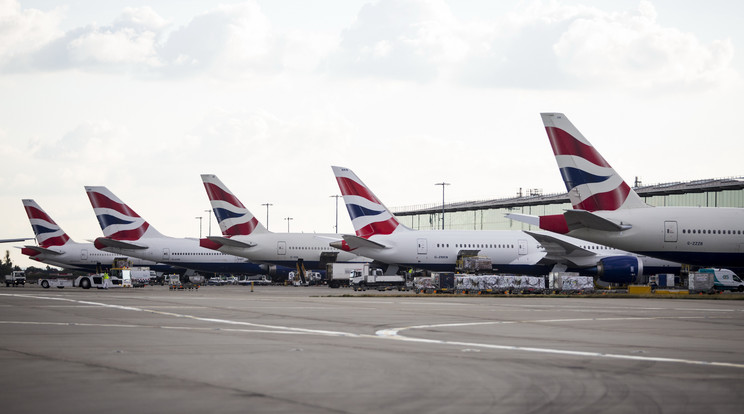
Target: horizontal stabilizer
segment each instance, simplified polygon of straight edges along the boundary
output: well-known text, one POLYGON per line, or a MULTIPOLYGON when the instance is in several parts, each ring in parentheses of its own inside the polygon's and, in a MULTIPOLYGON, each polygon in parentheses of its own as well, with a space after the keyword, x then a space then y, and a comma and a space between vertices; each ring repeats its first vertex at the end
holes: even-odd
POLYGON ((594 252, 585 249, 573 243, 555 237, 545 233, 539 233, 528 231, 524 231, 540 243, 545 248, 549 255, 554 256, 559 256, 563 257, 571 255, 572 256, 595 256, 594 252))
POLYGON ((0 243, 7 243, 20 242, 28 240, 34 240, 34 238, 32 237, 30 238, 22 238, 4 239, 0 239, 0 243))
POLYGON ((567 210, 564 214, 568 228, 571 230, 576 230, 582 228, 588 228, 596 230, 617 232, 630 229, 633 226, 626 224, 619 224, 588 211, 582 210, 567 210))
POLYGON ((128 242, 117 240, 112 239, 104 237, 96 238, 94 243, 97 248, 101 248, 98 246, 107 247, 120 249, 137 250, 143 250, 148 248, 148 246, 144 246, 128 242))
POLYGON ((506 218, 538 227, 540 223, 540 216, 529 215, 514 213, 509 213, 505 215, 506 218))
POLYGON ((217 236, 208 236, 207 239, 225 246, 241 248, 251 248, 256 246, 256 243, 247 242, 243 242, 232 238, 217 236))
POLYGON ((24 246, 24 249, 29 249, 37 252, 42 254, 55 255, 61 255, 64 253, 53 250, 37 246, 32 246, 26 245, 28 246, 24 246))
POLYGON ((352 235, 343 235, 344 240, 351 249, 364 248, 373 248, 382 249, 387 248, 387 246, 364 238, 352 235))

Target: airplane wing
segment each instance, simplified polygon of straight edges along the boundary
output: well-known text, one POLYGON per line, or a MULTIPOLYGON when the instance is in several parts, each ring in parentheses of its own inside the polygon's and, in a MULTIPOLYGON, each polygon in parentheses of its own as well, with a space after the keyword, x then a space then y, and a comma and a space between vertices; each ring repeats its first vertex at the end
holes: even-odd
POLYGON ((231 238, 219 236, 209 236, 206 238, 212 241, 219 243, 225 246, 235 247, 240 248, 251 248, 256 246, 256 243, 244 242, 231 238))
POLYGON ((588 211, 582 210, 569 210, 563 213, 568 227, 571 230, 576 230, 582 228, 588 228, 603 231, 611 231, 615 232, 629 229, 633 226, 626 224, 619 224, 588 211))
POLYGON ((104 247, 108 247, 120 249, 139 250, 147 249, 149 246, 145 246, 123 241, 117 240, 112 239, 104 237, 100 237, 95 239, 95 245, 103 245, 104 247))
POLYGON ((38 252, 42 254, 55 255, 62 255, 63 253, 49 249, 44 248, 37 246, 33 246, 27 245, 22 248, 27 249, 29 249, 38 252))
POLYGON ((560 239, 545 233, 539 233, 528 231, 524 231, 540 243, 545 249, 548 255, 552 257, 566 257, 571 256, 575 257, 580 256, 584 257, 597 255, 595 253, 570 242, 560 239))
POLYGON ((351 249, 362 248, 362 247, 367 248, 374 248, 381 249, 388 248, 388 246, 363 238, 357 236, 351 235, 343 235, 344 240, 351 249))

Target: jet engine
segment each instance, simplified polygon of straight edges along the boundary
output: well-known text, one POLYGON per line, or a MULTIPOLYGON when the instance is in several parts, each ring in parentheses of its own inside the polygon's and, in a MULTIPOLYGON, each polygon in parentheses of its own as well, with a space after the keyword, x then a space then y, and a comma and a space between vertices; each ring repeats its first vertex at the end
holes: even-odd
POLYGON ((601 259, 597 265, 597 274, 600 280, 606 282, 626 285, 634 283, 639 277, 643 275, 643 262, 636 257, 632 256, 616 256, 601 259))

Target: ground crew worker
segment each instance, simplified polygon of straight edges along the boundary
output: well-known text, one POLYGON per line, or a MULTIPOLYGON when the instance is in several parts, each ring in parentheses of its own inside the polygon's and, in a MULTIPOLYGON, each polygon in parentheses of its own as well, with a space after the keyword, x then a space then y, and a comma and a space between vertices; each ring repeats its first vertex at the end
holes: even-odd
POLYGON ((106 272, 104 272, 103 279, 103 289, 108 289, 109 285, 109 274, 106 272))

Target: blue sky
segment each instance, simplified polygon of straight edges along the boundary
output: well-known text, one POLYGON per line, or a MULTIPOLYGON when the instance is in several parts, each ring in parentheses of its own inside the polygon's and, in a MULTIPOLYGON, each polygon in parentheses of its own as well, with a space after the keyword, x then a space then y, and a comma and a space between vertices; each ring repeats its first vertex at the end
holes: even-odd
MULTIPOLYGON (((367 1, 146 1, 0 1, 0 151, 5 162, 0 184, 1 239, 32 234, 20 200, 33 197, 75 241, 93 239, 101 233, 82 186, 105 185, 160 231, 173 237, 198 237, 198 219, 209 206, 199 175, 214 172, 262 221, 266 215, 261 203, 272 202, 270 230, 287 231, 283 217, 292 217, 291 231, 333 231, 336 187, 330 165, 350 166, 389 207, 440 202, 442 189, 433 184, 446 180, 449 202, 512 196, 520 188, 540 188, 547 193, 564 191, 538 112, 563 111, 626 179, 654 183, 742 175, 740 160, 744 144, 737 127, 743 94, 741 46, 744 41, 744 6, 734 1, 445 1, 441 0, 367 1)), ((341 232, 353 231, 343 208, 338 221, 341 232)), ((28 264, 19 251, 7 244, 15 263, 28 264)))

